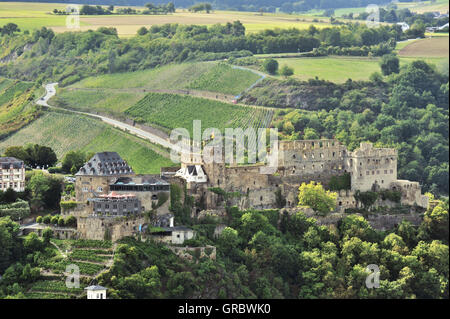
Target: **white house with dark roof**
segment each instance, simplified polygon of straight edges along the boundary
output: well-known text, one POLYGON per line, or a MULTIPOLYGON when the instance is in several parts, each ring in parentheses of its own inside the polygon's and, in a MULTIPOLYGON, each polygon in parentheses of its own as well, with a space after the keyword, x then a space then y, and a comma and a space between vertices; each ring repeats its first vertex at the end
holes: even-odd
POLYGON ((25 166, 23 161, 12 157, 0 157, 0 190, 5 191, 10 188, 17 192, 23 192, 25 189, 25 166))

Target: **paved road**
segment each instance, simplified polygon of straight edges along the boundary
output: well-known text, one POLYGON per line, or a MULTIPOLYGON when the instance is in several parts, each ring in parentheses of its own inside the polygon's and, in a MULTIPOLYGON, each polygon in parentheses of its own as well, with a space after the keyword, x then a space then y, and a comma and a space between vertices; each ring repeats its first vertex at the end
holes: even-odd
POLYGON ((166 148, 168 148, 177 152, 181 152, 181 148, 176 145, 172 143, 167 139, 162 138, 156 135, 133 126, 117 120, 104 116, 92 113, 76 111, 72 110, 49 105, 47 101, 56 94, 56 85, 59 83, 50 83, 45 85, 46 93, 45 95, 36 101, 37 104, 51 108, 58 109, 78 114, 91 116, 97 118, 110 125, 117 128, 128 132, 141 138, 148 140, 153 143, 158 144, 166 148))

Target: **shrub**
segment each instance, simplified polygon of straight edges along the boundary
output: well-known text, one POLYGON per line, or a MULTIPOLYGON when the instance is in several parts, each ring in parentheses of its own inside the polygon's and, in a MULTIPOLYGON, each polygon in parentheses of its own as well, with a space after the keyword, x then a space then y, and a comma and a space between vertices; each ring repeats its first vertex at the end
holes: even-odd
POLYGON ((42 220, 44 224, 50 224, 51 222, 51 217, 48 213, 48 215, 44 216, 42 220))
POLYGON ((36 219, 36 223, 37 223, 41 224, 43 221, 43 217, 42 216, 38 216, 36 219))

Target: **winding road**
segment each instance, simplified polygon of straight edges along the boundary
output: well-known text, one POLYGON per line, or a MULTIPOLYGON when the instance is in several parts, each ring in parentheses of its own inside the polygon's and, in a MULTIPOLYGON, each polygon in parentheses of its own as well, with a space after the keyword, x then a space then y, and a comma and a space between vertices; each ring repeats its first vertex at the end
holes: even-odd
POLYGON ((50 108, 62 110, 73 113, 78 114, 85 115, 99 119, 108 124, 114 127, 130 133, 134 135, 147 140, 153 143, 175 151, 180 153, 181 149, 179 146, 172 143, 168 140, 156 135, 136 127, 120 121, 104 116, 93 113, 84 112, 76 111, 55 106, 49 105, 48 103, 49 99, 53 97, 56 93, 56 85, 59 83, 50 83, 45 85, 46 94, 42 97, 36 101, 36 104, 50 108))

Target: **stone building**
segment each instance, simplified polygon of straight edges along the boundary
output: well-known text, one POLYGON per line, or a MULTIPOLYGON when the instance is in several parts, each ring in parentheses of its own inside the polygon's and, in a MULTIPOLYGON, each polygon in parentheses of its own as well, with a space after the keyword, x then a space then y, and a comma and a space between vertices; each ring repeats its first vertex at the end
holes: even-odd
POLYGON ((77 219, 77 230, 79 238, 101 240, 105 239, 117 240, 126 236, 136 235, 148 221, 144 217, 144 212, 155 211, 157 216, 165 216, 169 214, 170 192, 170 184, 158 175, 136 175, 130 166, 115 152, 102 152, 94 155, 79 171, 76 175, 75 188, 77 206, 63 211, 63 215, 74 215, 77 219))
POLYGON ((5 191, 10 188, 17 192, 23 192, 25 189, 25 167, 24 162, 13 157, 0 157, 0 190, 5 191))
MULTIPOLYGON (((401 203, 427 208, 427 197, 421 194, 420 185, 416 182, 397 180, 397 150, 388 148, 376 148, 370 143, 361 143, 360 148, 351 152, 337 140, 331 139, 319 140, 278 141, 278 166, 275 173, 265 174, 261 169, 262 163, 248 165, 226 164, 222 161, 209 163, 203 162, 201 154, 195 153, 182 156, 181 167, 171 180, 179 179, 185 184, 189 194, 204 203, 204 209, 219 209, 224 207, 219 194, 211 189, 220 188, 226 192, 240 193, 240 196, 235 196, 228 205, 237 205, 241 210, 249 207, 260 209, 276 207, 276 200, 275 191, 280 190, 282 195, 286 200, 286 207, 295 207, 297 203, 298 187, 304 182, 309 183, 310 181, 321 182, 326 188, 333 177, 349 174, 351 181, 351 189, 338 192, 337 205, 338 210, 357 206, 354 197, 355 191, 362 191, 389 189, 402 192, 401 203)), ((220 153, 218 158, 225 156, 220 153)), ((209 154, 210 157, 218 154, 209 154)))
POLYGON ((92 211, 95 216, 129 216, 135 214, 139 214, 142 212, 142 208, 140 200, 133 194, 118 194, 112 191, 110 194, 88 199, 88 200, 92 206, 92 211))
POLYGON ((129 165, 115 152, 100 152, 102 153, 97 153, 75 174, 76 180, 75 184, 76 200, 78 202, 85 202, 90 198, 109 193, 109 184, 113 183, 120 177, 127 177, 134 176, 135 174, 129 165))

